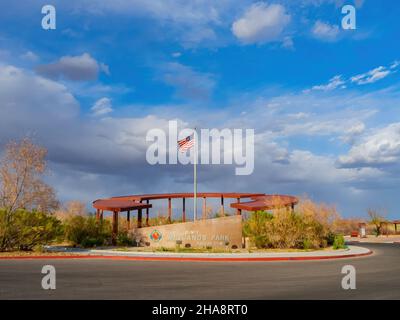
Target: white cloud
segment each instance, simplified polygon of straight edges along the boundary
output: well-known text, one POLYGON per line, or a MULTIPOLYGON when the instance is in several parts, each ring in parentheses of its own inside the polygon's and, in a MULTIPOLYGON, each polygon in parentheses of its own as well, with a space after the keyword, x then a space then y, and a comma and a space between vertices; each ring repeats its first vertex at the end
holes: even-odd
POLYGON ((289 14, 287 14, 284 6, 277 4, 273 4, 269 5, 262 2, 258 2, 253 4, 245 11, 244 15, 233 23, 232 28, 233 33, 243 44, 262 43, 279 40, 285 27, 289 24, 291 18, 289 14))
POLYGON ((352 147, 347 155, 340 156, 338 159, 338 164, 342 167, 358 168, 359 167, 379 167, 387 165, 400 164, 400 123, 393 123, 385 127, 373 131, 367 135, 357 144, 352 147))
POLYGON ((176 62, 165 63, 161 68, 162 79, 165 83, 176 88, 176 93, 178 97, 195 101, 200 99, 200 101, 209 99, 215 86, 216 82, 213 74, 197 72, 190 67, 176 62))
POLYGON ((85 11, 92 15, 105 16, 117 14, 125 16, 126 15, 140 17, 144 17, 153 21, 153 26, 160 29, 164 36, 170 37, 178 41, 185 47, 195 47, 203 45, 219 45, 219 39, 217 39, 215 30, 228 23, 230 15, 240 7, 236 2, 222 0, 218 1, 211 0, 191 1, 161 0, 115 0, 111 1, 95 0, 82 0, 77 2, 73 1, 69 1, 65 6, 69 6, 74 8, 74 10, 85 11))
POLYGON ((343 141, 350 144, 354 144, 355 139, 365 131, 365 124, 362 122, 357 122, 349 128, 345 130, 345 132, 342 138, 343 141))
MULTIPOLYGON (((235 99, 241 112, 246 105, 246 117, 235 111, 235 106, 210 112, 200 112, 192 106, 171 106, 163 113, 150 108, 147 116, 119 117, 83 117, 79 110, 79 104, 65 86, 22 69, 9 66, 0 66, 0 143, 34 132, 36 140, 48 148, 50 165, 54 173, 50 179, 62 200, 76 197, 89 201, 96 198, 129 193, 164 192, 189 189, 192 182, 192 170, 190 166, 149 166, 145 159, 146 147, 145 137, 147 130, 155 128, 167 129, 168 119, 178 118, 182 122, 188 119, 189 126, 195 122, 210 128, 254 128, 256 132, 256 153, 255 174, 245 177, 237 177, 230 166, 199 166, 200 186, 202 190, 223 190, 302 194, 307 193, 320 201, 337 202, 340 207, 364 208, 365 201, 371 195, 362 193, 359 199, 353 199, 349 190, 375 187, 377 179, 386 186, 381 170, 345 169, 335 167, 335 154, 319 154, 315 151, 299 149, 295 143, 291 144, 290 138, 301 139, 310 139, 335 136, 341 136, 343 132, 358 131, 356 126, 367 114, 366 109, 378 104, 383 107, 397 100, 385 101, 381 93, 373 95, 348 95, 342 91, 337 96, 322 97, 318 95, 288 94, 274 98, 246 95, 246 100, 235 99), (265 107, 268 103, 276 107, 272 108, 265 107), (155 179, 149 180, 149 175, 155 179)), ((376 194, 380 190, 371 190, 376 194)))
POLYGON ((36 70, 38 74, 48 77, 52 79, 58 79, 63 78, 69 80, 77 81, 92 80, 96 80, 100 71, 109 74, 109 70, 108 66, 102 63, 99 63, 87 53, 85 53, 79 56, 64 56, 54 63, 46 64, 38 66, 36 70))
MULTIPOLYGON (((321 85, 317 85, 312 87, 311 90, 320 91, 330 91, 335 89, 339 87, 340 88, 345 88, 345 85, 346 81, 342 79, 342 77, 341 75, 337 75, 332 78, 331 78, 327 84, 321 85)), ((306 90, 304 91, 306 92, 310 92, 310 89, 306 90)))
POLYGON ((396 60, 390 65, 390 69, 395 69, 400 65, 400 61, 396 60))
POLYGON ((294 48, 294 43, 292 38, 287 36, 283 39, 282 46, 283 48, 293 50, 294 48))
POLYGON ((110 71, 109 66, 103 63, 100 63, 99 66, 100 71, 102 71, 104 73, 109 76, 110 75, 110 71))
POLYGON ((312 32, 313 36, 321 40, 328 41, 333 41, 337 40, 339 33, 339 27, 336 25, 331 25, 328 23, 323 22, 319 20, 317 21, 316 21, 312 29, 312 32))
POLYGON ((23 69, 8 65, 0 65, 0 109, 1 113, 0 120, 2 124, 0 127, 0 132, 7 135, 7 130, 5 129, 8 125, 17 121, 21 126, 16 130, 22 130, 34 126, 41 128, 41 125, 47 123, 50 117, 54 122, 61 121, 65 121, 76 116, 79 111, 79 106, 77 101, 64 85, 42 77, 31 75, 23 69))
POLYGON ((376 68, 365 73, 361 74, 351 77, 351 81, 355 83, 360 85, 373 83, 382 79, 386 77, 391 74, 391 73, 392 72, 385 67, 381 66, 376 68))
POLYGON ((35 62, 40 59, 39 58, 36 54, 31 51, 28 51, 26 52, 20 56, 22 58, 20 59, 27 60, 33 62, 35 62))
POLYGON ((354 76, 353 76, 348 79, 343 79, 341 75, 337 75, 330 79, 328 83, 323 85, 315 85, 310 89, 306 89, 302 91, 305 93, 309 93, 314 90, 326 91, 330 91, 339 88, 343 89, 347 87, 347 84, 352 83, 359 85, 369 84, 374 83, 385 78, 391 74, 397 72, 398 67, 400 64, 398 61, 394 61, 388 68, 383 66, 378 67, 367 72, 354 76))
POLYGON ((92 106, 91 111, 92 111, 94 116, 102 116, 111 113, 113 110, 111 102, 112 101, 108 98, 104 97, 94 102, 96 103, 92 106))
MULTIPOLYGON (((350 1, 342 0, 301 0, 301 4, 308 5, 318 6, 322 6, 324 4, 331 4, 335 5, 336 8, 340 8, 342 7, 350 1)), ((353 0, 354 4, 356 8, 361 8, 363 5, 365 1, 366 0, 353 0)))

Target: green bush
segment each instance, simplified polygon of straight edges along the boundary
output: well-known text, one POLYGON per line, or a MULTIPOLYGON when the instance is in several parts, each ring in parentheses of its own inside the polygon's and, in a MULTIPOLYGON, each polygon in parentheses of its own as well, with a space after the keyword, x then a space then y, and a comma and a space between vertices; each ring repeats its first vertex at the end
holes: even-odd
POLYGON ((259 248, 267 247, 270 243, 269 236, 268 238, 267 222, 271 220, 273 217, 271 214, 264 211, 257 211, 252 213, 249 219, 247 219, 243 226, 243 232, 244 236, 249 237, 253 242, 256 247, 259 248))
POLYGON ((326 238, 327 242, 327 245, 331 246, 331 244, 332 246, 334 242, 336 237, 337 237, 337 234, 333 233, 335 232, 329 231, 326 238))
POLYGON ((132 236, 130 236, 128 231, 126 230, 121 230, 123 231, 119 231, 117 237, 117 245, 120 246, 133 246, 135 243, 132 236))
POLYGON ((325 247, 334 242, 333 235, 328 226, 319 221, 314 214, 299 212, 295 212, 285 209, 278 209, 273 214, 261 211, 254 212, 244 223, 243 230, 244 236, 249 237, 257 248, 274 248, 287 249, 291 248, 304 249, 316 249, 325 247))
POLYGON ((0 210, 0 251, 23 250, 30 250, 50 243, 62 235, 62 224, 56 217, 37 211, 29 211, 21 209, 11 214, 4 210, 0 210))
POLYGON ((333 244, 333 249, 337 250, 338 249, 342 249, 346 248, 344 236, 340 234, 335 236, 333 244))
POLYGON ((301 244, 302 249, 306 249, 306 250, 314 248, 313 247, 313 242, 307 239, 304 239, 302 242, 302 246, 301 244))
POLYGON ((71 242, 74 246, 91 247, 105 245, 109 244, 111 240, 111 225, 109 221, 103 220, 97 221, 95 217, 91 216, 82 216, 73 216, 66 220, 64 230, 65 228, 65 239, 71 242))

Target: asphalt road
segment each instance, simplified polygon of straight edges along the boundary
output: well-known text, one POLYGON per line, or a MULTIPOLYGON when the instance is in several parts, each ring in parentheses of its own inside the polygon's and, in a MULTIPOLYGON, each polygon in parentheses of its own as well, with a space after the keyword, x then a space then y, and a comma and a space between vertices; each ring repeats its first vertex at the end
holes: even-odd
POLYGON ((365 257, 334 260, 316 261, 260 262, 176 262, 164 261, 160 262, 142 261, 92 260, 0 260, 0 299, 400 299, 400 244, 362 244, 374 251, 373 255, 365 257), (41 285, 41 267, 47 263, 56 267, 56 290, 42 290, 41 285), (353 265, 356 269, 356 290, 342 290, 341 283, 343 276, 340 271, 344 265, 353 265))

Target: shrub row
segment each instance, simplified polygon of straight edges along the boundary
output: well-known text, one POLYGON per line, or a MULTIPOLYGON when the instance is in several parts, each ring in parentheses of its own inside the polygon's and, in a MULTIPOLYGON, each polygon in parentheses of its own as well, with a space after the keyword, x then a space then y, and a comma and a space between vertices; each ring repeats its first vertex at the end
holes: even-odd
MULTIPOLYGON (((55 241, 66 241, 75 246, 89 247, 111 245, 112 226, 109 220, 97 221, 95 217, 82 215, 73 215, 66 218, 62 221, 51 215, 36 211, 18 210, 11 215, 4 210, 0 210, 0 251, 23 250, 30 250, 55 241)), ((299 211, 294 212, 284 209, 275 211, 274 214, 262 211, 255 212, 244 222, 243 231, 244 235, 251 238, 256 248, 280 248, 284 249, 291 248, 311 249, 322 248, 332 244, 336 249, 345 247, 343 236, 333 233, 327 215, 321 215, 318 207, 310 207, 305 211, 300 207, 299 211)), ((121 222, 117 239, 117 245, 134 245, 134 239, 128 231, 126 226, 121 222)))
POLYGON ((257 248, 275 248, 286 249, 290 248, 299 249, 316 249, 326 247, 333 244, 336 249, 344 247, 344 237, 333 233, 329 225, 318 220, 316 216, 311 214, 306 214, 303 212, 292 212, 291 210, 281 209, 272 214, 264 211, 258 211, 251 214, 244 224, 243 231, 245 236, 249 237, 257 248))

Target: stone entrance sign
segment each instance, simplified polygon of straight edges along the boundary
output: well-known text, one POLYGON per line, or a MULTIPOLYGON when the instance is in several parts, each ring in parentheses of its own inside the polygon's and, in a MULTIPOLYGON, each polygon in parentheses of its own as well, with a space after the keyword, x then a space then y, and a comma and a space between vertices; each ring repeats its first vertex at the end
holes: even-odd
POLYGON ((147 227, 136 229, 134 233, 136 238, 144 245, 154 247, 159 247, 174 248, 178 245, 182 248, 186 247, 197 248, 203 248, 207 247, 218 248, 241 248, 242 244, 242 218, 239 214, 234 216, 230 216, 212 219, 199 220, 195 222, 189 222, 147 227))

